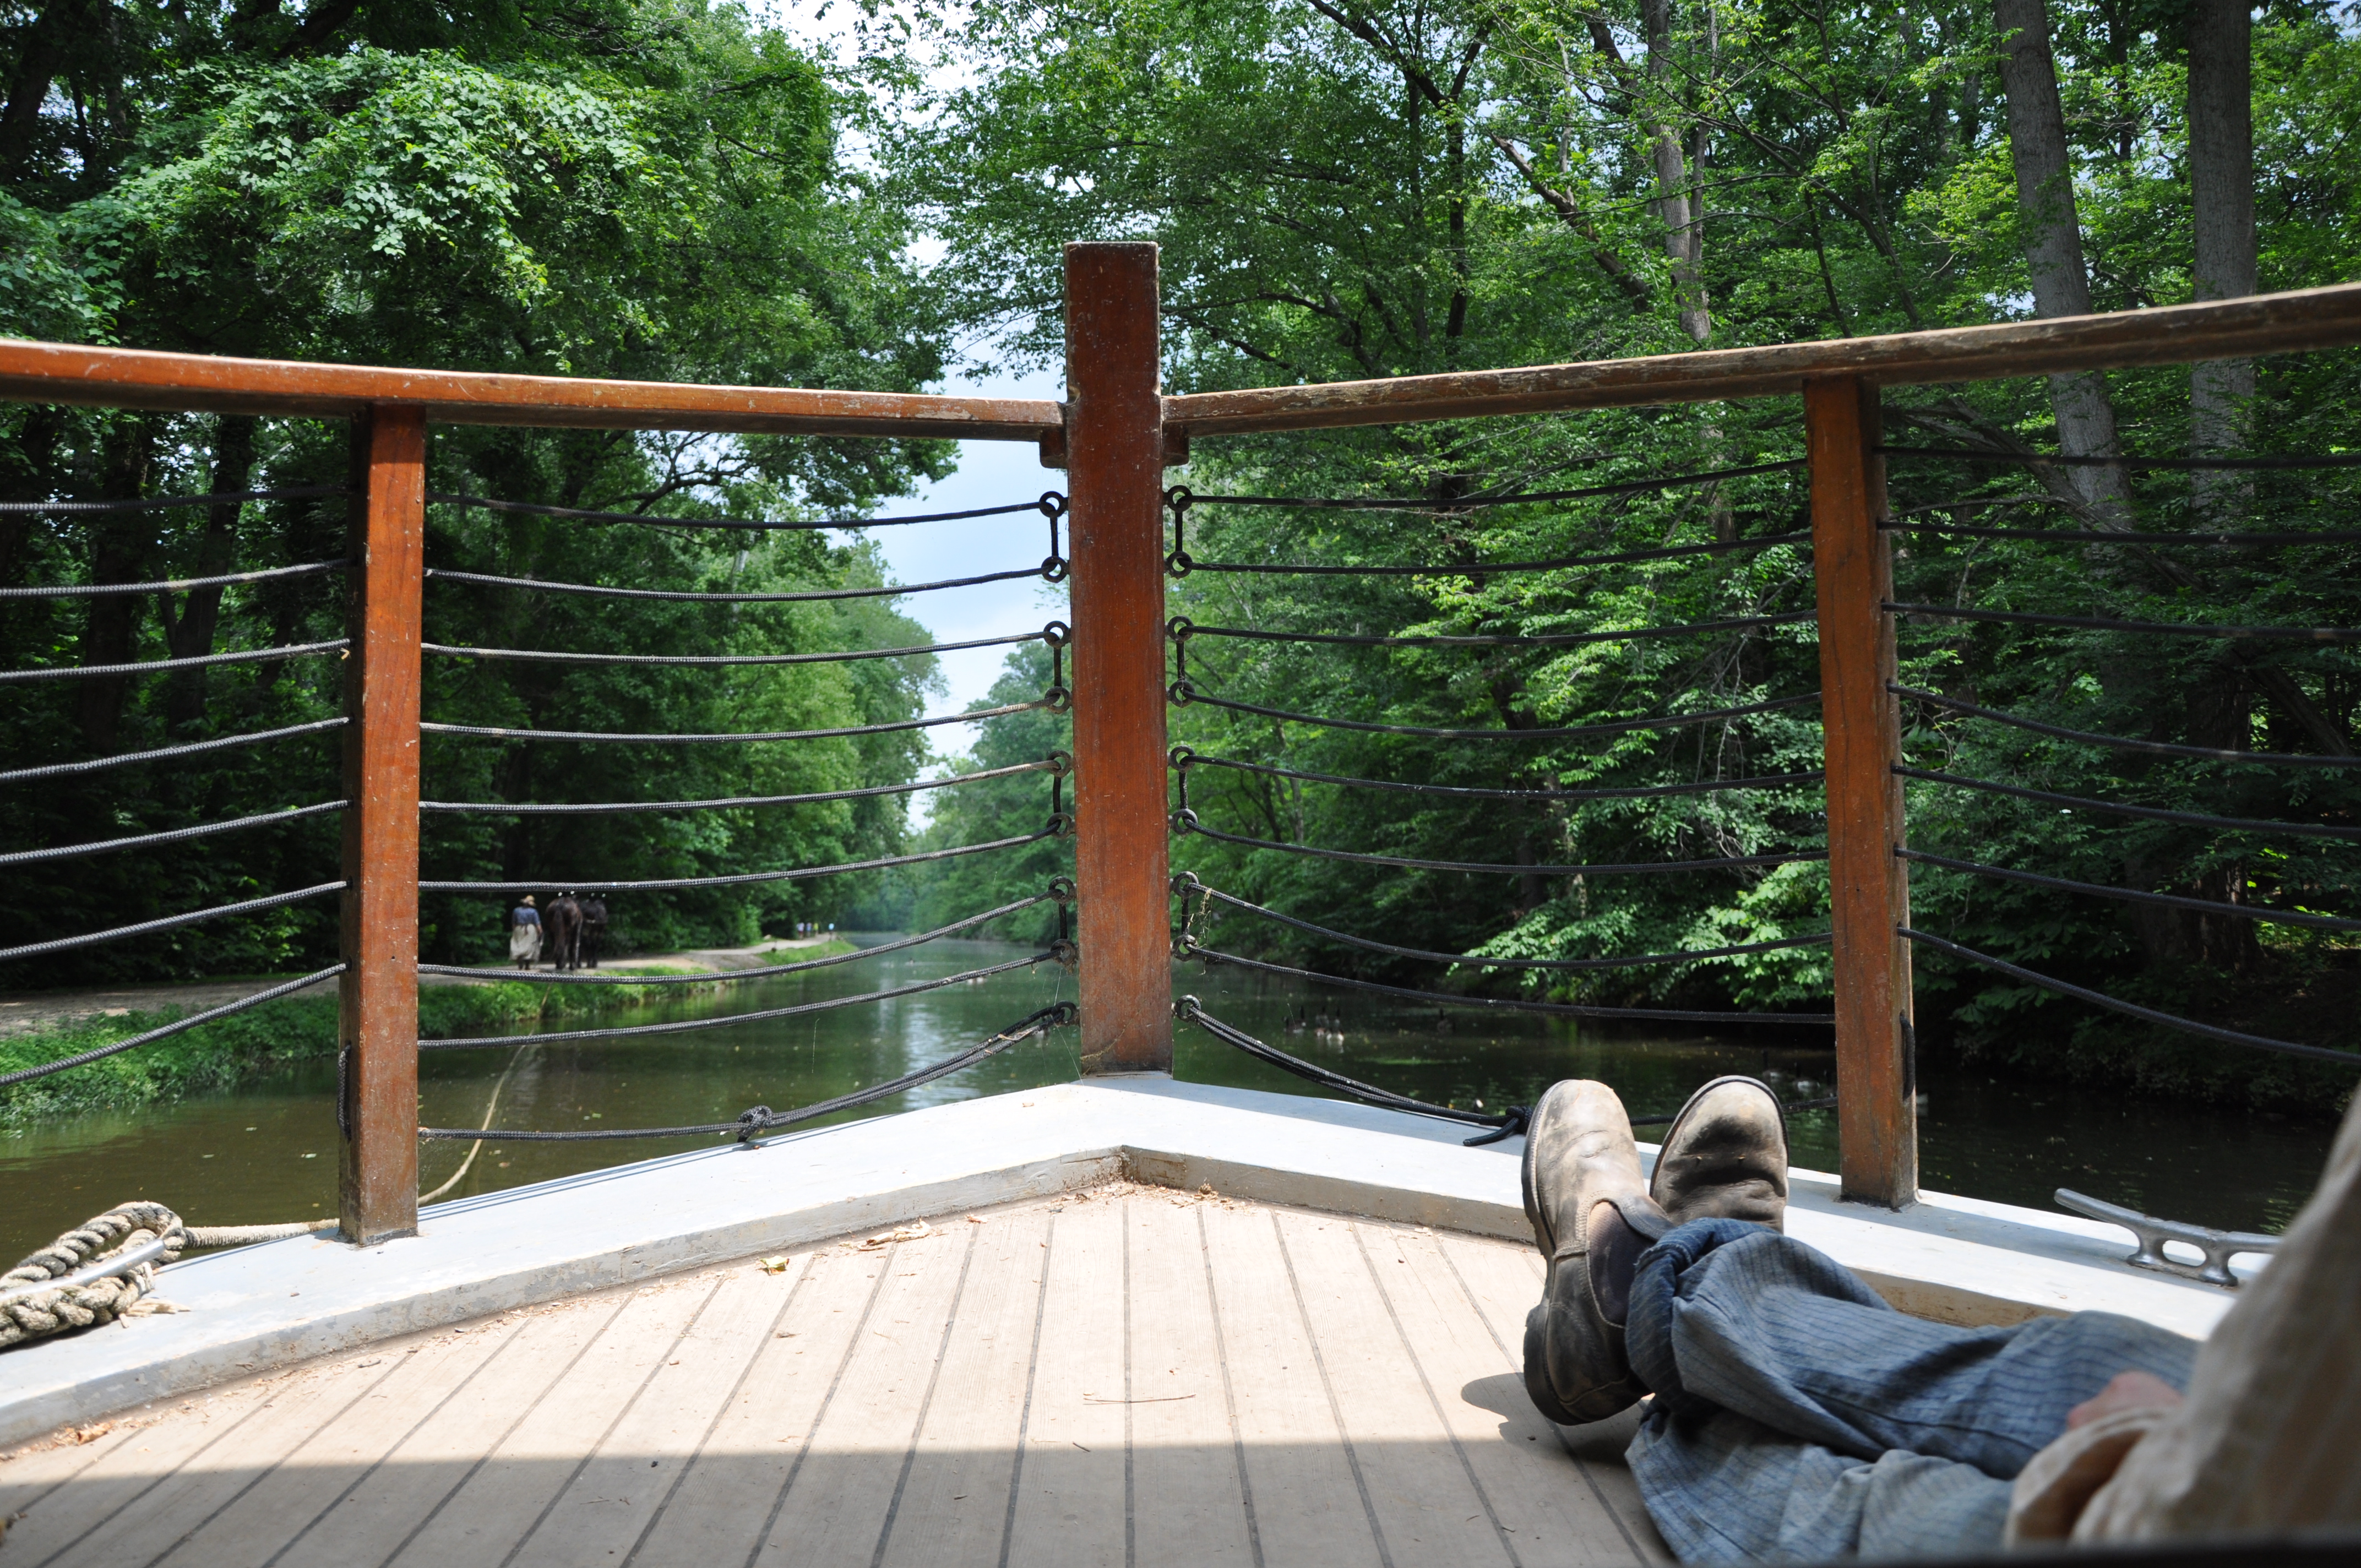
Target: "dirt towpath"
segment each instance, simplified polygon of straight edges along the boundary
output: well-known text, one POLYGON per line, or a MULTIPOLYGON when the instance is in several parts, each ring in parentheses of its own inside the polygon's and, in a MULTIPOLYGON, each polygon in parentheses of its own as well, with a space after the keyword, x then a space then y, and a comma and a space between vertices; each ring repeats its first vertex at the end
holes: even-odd
MULTIPOLYGON (((128 986, 112 989, 0 993, 0 1037, 8 1037, 94 1017, 153 1012, 170 1006, 198 1010, 233 1001, 290 976, 265 976, 190 983, 128 986)), ((623 974, 653 970, 689 970, 721 973, 760 966, 788 951, 823 947, 833 938, 825 935, 807 938, 769 940, 744 948, 690 950, 609 960, 601 965, 601 973, 623 974)), ((331 978, 293 995, 332 995, 336 981, 331 978)), ((458 976, 423 975, 421 984, 469 984, 458 976)), ((486 974, 517 975, 511 965, 482 965, 486 974)), ((866 945, 861 937, 847 938, 866 945)))

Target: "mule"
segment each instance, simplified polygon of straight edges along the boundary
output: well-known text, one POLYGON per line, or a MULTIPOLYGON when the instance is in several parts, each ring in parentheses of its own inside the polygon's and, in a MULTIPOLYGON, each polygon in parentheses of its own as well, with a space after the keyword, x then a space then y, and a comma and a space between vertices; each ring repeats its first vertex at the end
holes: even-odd
POLYGON ((552 967, 559 971, 580 968, 584 914, 581 905, 570 893, 562 893, 552 900, 543 914, 544 935, 550 946, 552 967))

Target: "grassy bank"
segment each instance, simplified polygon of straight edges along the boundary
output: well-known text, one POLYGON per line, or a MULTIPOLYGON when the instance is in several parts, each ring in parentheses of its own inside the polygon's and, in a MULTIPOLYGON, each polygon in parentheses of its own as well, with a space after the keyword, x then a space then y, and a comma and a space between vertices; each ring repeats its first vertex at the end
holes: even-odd
MULTIPOLYGON (((0 1127, 101 1109, 119 1109, 225 1091, 297 1062, 334 1058, 337 1036, 338 1002, 331 995, 287 998, 156 1043, 48 1078, 0 1090, 0 1127)), ((423 988, 420 999, 420 1033, 427 1037, 506 1033, 539 1024, 595 1019, 663 999, 709 992, 710 986, 570 986, 502 981, 423 988)), ((174 1020, 195 1009, 171 1008, 92 1019, 0 1040, 0 1074, 111 1044, 174 1020)), ((813 958, 851 948, 848 943, 810 950, 813 958)))

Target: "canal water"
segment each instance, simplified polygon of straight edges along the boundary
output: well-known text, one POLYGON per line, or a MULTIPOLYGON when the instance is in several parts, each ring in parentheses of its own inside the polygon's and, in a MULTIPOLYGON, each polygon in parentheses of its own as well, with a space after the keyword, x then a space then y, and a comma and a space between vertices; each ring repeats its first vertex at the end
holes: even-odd
MULTIPOLYGON (((679 1034, 428 1054, 422 1064, 422 1121, 438 1126, 524 1129, 609 1129, 730 1121, 749 1106, 795 1107, 884 1080, 945 1057, 1074 992, 1071 974, 1049 964, 881 1003, 679 1034)), ((2318 1179, 2333 1132, 2331 1124, 2158 1102, 1931 1065, 1923 1072, 1922 1179, 1924 1187, 2045 1209, 2060 1185, 2147 1212, 2225 1228, 2279 1230, 2318 1179)), ((1594 1077, 1615 1086, 1635 1116, 1674 1112, 1695 1086, 1726 1072, 1753 1073, 1797 1102, 1830 1092, 1828 1049, 1598 1032, 1565 1020, 1436 1009, 1233 970, 1206 972, 1192 965, 1175 973, 1176 992, 1198 994, 1208 1011, 1290 1052, 1389 1089, 1461 1107, 1523 1104, 1557 1078, 1594 1077)), ((158 1199, 198 1224, 278 1223, 334 1214, 337 1184, 333 1066, 316 1063, 221 1095, 70 1119, 0 1135, 0 1257, 16 1258, 93 1213, 135 1196, 158 1199)), ((903 985, 1023 955, 1014 946, 950 940, 798 976, 738 984, 610 1017, 617 1024, 728 1015, 903 985)), ((473 1195, 709 1144, 711 1138, 553 1144, 504 1141, 492 1135, 448 1198, 473 1195)), ((905 1095, 844 1114, 847 1119, 1070 1080, 1078 1073, 1073 1030, 1061 1030, 905 1095)), ((1182 1025, 1176 1039, 1178 1078, 1292 1094, 1323 1092, 1182 1025)), ((1837 1157, 1832 1113, 1798 1113, 1790 1124, 1795 1165, 1832 1171, 1837 1157)), ((422 1189, 432 1191, 460 1168, 467 1142, 423 1145, 422 1189)))

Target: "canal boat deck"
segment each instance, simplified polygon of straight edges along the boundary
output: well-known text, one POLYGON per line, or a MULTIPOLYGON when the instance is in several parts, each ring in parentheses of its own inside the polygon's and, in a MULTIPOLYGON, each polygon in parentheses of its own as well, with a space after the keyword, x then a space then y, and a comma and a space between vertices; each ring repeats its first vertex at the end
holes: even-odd
POLYGON ((1565 1433, 1534 1413, 1517 1376, 1523 1316, 1538 1293, 1542 1261, 1529 1245, 1122 1182, 936 1222, 917 1238, 863 1245, 860 1236, 795 1251, 777 1273, 750 1259, 381 1343, 160 1407, 0 1465, 8 1559, 23 1566, 504 1563, 1273 1563, 1629 1564, 1666 1561, 1619 1455, 1630 1424, 1565 1433))

